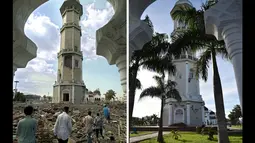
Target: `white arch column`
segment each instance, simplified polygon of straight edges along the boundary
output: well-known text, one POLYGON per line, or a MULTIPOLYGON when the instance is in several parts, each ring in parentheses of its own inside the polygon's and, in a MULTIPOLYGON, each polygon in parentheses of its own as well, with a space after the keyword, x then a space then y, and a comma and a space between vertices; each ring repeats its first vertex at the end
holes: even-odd
POLYGON ((126 0, 108 0, 112 5, 114 9, 115 13, 111 20, 104 26, 96 31, 96 40, 97 52, 96 50, 97 55, 101 55, 101 56, 105 57, 110 65, 114 65, 114 64, 118 67, 120 75, 121 84, 123 89, 123 92, 126 93, 126 0))
POLYGON ((173 107, 171 106, 173 106, 171 102, 169 105, 169 118, 168 125, 172 125, 173 123, 173 107))
POLYGON ((205 121, 204 116, 205 118, 204 111, 204 107, 205 103, 203 102, 201 107, 202 117, 202 125, 205 124, 205 121))
POLYGON ((243 50, 242 43, 242 0, 220 0, 217 4, 206 11, 204 15, 205 19, 205 23, 206 29, 207 34, 211 34, 215 36, 218 40, 224 40, 225 42, 227 51, 231 59, 233 66, 235 74, 236 82, 238 90, 241 108, 242 110, 242 68, 243 70, 242 63, 242 48, 243 50))
POLYGON ((148 42, 152 39, 152 35, 153 33, 152 28, 147 25, 149 24, 147 24, 141 20, 140 21, 141 16, 146 8, 156 0, 129 0, 129 57, 131 57, 133 52, 133 51, 142 49, 143 45, 148 42))
POLYGON ((188 101, 186 104, 187 118, 187 125, 190 125, 190 103, 188 101))

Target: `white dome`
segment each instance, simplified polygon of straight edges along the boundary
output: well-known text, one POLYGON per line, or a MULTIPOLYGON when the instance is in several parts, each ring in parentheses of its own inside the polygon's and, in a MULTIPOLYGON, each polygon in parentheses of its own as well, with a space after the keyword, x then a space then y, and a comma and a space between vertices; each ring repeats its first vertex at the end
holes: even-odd
POLYGON ((175 5, 188 4, 193 7, 192 3, 188 0, 178 0, 175 4, 175 5))

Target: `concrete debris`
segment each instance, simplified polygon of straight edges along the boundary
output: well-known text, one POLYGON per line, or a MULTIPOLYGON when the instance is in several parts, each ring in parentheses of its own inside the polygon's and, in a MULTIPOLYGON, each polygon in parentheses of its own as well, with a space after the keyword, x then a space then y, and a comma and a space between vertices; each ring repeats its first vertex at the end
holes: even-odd
MULTIPOLYGON (((56 142, 56 138, 53 133, 54 124, 56 120, 58 115, 61 113, 64 106, 69 106, 69 114, 72 118, 73 130, 71 136, 71 142, 82 143, 86 142, 87 138, 84 132, 83 123, 82 125, 82 120, 87 114, 89 110, 92 112, 92 116, 95 117, 98 112, 101 115, 103 115, 103 102, 101 103, 88 103, 80 105, 68 104, 60 104, 46 103, 33 105, 36 109, 36 110, 33 116, 35 118, 38 120, 38 128, 37 135, 38 143, 52 143, 56 142)), ((115 142, 120 143, 126 143, 126 106, 124 103, 116 102, 112 102, 108 104, 111 112, 111 122, 107 123, 105 122, 104 126, 104 130, 103 132, 105 137, 104 139, 100 138, 98 142, 107 143, 115 142)), ((17 125, 18 121, 24 118, 23 110, 26 104, 14 103, 13 112, 13 133, 14 143, 16 140, 16 133, 17 125)), ((93 136, 96 140, 95 134, 93 136)))

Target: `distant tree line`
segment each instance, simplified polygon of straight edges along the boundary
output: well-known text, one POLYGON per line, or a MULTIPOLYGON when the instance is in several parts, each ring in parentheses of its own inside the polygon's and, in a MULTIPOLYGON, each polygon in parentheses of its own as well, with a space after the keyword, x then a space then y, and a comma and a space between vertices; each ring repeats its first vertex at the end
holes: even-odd
POLYGON ((240 105, 235 105, 234 107, 228 116, 229 120, 230 121, 232 125, 240 125, 240 123, 239 118, 242 117, 241 110, 241 109, 240 105))
MULTIPOLYGON (((25 95, 25 94, 21 92, 17 92, 13 100, 13 101, 26 102, 28 100, 40 100, 41 96, 37 95, 33 95, 31 94, 25 95)), ((50 101, 53 99, 51 98, 53 97, 49 96, 44 95, 43 97, 46 101, 46 99, 50 101)), ((15 93, 16 92, 13 92, 13 96, 15 93)))
POLYGON ((157 126, 159 121, 159 117, 155 114, 154 114, 150 116, 146 116, 141 118, 136 117, 132 117, 132 123, 130 123, 134 126, 157 126))

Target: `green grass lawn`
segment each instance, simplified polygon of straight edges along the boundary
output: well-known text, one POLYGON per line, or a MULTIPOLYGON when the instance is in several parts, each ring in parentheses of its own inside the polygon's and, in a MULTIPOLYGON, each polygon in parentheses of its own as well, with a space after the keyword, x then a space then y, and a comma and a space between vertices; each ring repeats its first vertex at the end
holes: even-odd
POLYGON ((130 137, 133 137, 145 135, 154 133, 155 132, 145 131, 137 131, 137 134, 130 134, 130 137))
POLYGON ((233 125, 230 127, 238 129, 242 129, 242 125, 233 125))
MULTIPOLYGON (((217 143, 217 135, 214 136, 215 139, 212 141, 211 141, 207 139, 209 137, 206 135, 201 135, 194 132, 178 132, 181 134, 181 138, 180 138, 177 140, 173 139, 171 133, 166 135, 164 135, 164 139, 166 143, 217 143)), ((230 142, 231 143, 242 143, 242 136, 229 136, 230 142)), ((153 138, 153 139, 143 141, 140 143, 157 143, 156 138, 153 138)))

